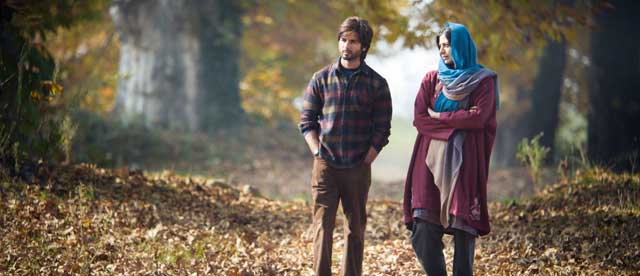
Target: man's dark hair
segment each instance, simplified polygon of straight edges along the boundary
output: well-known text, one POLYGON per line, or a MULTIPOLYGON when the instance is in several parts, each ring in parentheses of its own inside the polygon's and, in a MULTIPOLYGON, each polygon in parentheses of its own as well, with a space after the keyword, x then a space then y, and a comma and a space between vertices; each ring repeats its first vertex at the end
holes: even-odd
POLYGON ((367 20, 362 19, 356 16, 352 16, 344 20, 340 27, 338 38, 338 41, 344 32, 355 32, 357 33, 362 47, 361 60, 364 60, 370 48, 371 42, 373 35, 373 31, 369 24, 367 20))
POLYGON ((443 33, 449 42, 450 45, 451 43, 451 29, 450 27, 446 27, 442 29, 441 29, 439 33, 436 37, 436 44, 439 50, 440 48, 439 41, 441 35, 442 37, 443 33))

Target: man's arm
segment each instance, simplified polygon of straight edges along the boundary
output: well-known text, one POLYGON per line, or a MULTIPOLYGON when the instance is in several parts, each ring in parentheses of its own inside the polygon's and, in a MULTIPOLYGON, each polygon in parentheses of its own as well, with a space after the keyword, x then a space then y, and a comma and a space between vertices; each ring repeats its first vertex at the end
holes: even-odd
POLYGON ((307 132, 304 137, 307 144, 310 150, 314 155, 318 152, 319 152, 319 138, 317 132, 314 130, 310 130, 312 131, 307 132))
POLYGON ((303 105, 300 118, 299 128, 303 135, 308 146, 312 153, 315 153, 319 148, 319 140, 318 133, 319 129, 318 116, 322 109, 323 103, 316 85, 316 75, 314 75, 308 85, 304 93, 303 100, 303 105))
POLYGON ((364 160, 365 164, 371 164, 375 159, 384 146, 388 144, 388 138, 390 135, 392 112, 392 106, 391 97, 388 85, 386 81, 383 81, 380 88, 380 92, 375 99, 373 103, 372 114, 374 129, 372 140, 372 144, 364 160))

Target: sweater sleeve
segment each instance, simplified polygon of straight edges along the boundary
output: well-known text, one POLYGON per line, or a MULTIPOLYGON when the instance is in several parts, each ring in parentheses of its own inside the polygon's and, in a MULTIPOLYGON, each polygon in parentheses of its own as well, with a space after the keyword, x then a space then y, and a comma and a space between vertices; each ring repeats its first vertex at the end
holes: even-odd
POLYGON ((389 140, 392 115, 392 103, 389 88, 385 79, 381 84, 378 94, 373 104, 373 127, 374 131, 372 139, 372 146, 377 150, 375 151, 380 152, 384 146, 388 144, 389 140))
POLYGON ((415 154, 417 145, 420 141, 420 135, 417 135, 411 160, 405 181, 404 193, 403 198, 403 220, 404 224, 412 222, 413 219, 412 214, 412 178, 413 166, 415 159, 415 154))
POLYGON ((493 78, 487 78, 482 81, 477 90, 473 92, 476 98, 474 105, 477 108, 473 111, 469 110, 458 110, 450 112, 441 112, 438 120, 445 123, 450 126, 457 129, 480 129, 484 127, 491 115, 496 109, 496 105, 495 84, 493 78))
POLYGON ((319 90, 317 84, 317 77, 315 73, 307 87, 304 93, 303 98, 303 103, 302 110, 300 116, 299 129, 304 136, 311 131, 319 131, 319 126, 318 117, 321 111, 323 104, 323 102, 319 94, 319 90))
POLYGON ((416 97, 414 108, 414 124, 419 134, 426 136, 432 139, 443 140, 448 140, 448 139, 456 128, 440 120, 430 117, 428 113, 428 109, 431 103, 432 94, 433 94, 436 75, 433 71, 424 77, 417 96, 416 97))

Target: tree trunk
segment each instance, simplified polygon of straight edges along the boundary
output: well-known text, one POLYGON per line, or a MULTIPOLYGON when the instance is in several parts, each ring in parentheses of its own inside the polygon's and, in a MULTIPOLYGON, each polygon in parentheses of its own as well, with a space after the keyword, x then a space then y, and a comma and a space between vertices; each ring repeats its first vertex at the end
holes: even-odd
MULTIPOLYGON (((522 92, 517 94, 516 103, 528 102, 531 104, 524 104, 522 114, 516 114, 505 119, 499 125, 496 139, 495 156, 492 162, 500 167, 508 167, 520 164, 515 157, 517 150, 517 144, 524 138, 532 138, 540 132, 545 133, 540 141, 541 145, 551 148, 549 156, 553 156, 556 129, 558 124, 558 112, 564 76, 564 70, 566 62, 566 44, 564 40, 558 42, 549 40, 539 61, 537 74, 531 91, 521 91, 525 89, 517 89, 522 92)), ((550 157, 546 161, 551 161, 550 157)))
MULTIPOLYGON (((528 129, 527 131, 530 114, 530 105, 521 103, 530 102, 528 94, 524 87, 518 86, 514 89, 521 92, 516 93, 514 101, 516 105, 520 106, 522 111, 521 111, 516 114, 513 112, 507 116, 504 116, 502 120, 498 123, 498 127, 496 135, 496 140, 493 151, 492 158, 492 164, 499 167, 512 167, 520 164, 518 160, 516 160, 517 144, 528 134, 528 129)), ((509 77, 503 76, 503 80, 509 77)))
POLYGON ((640 40, 637 29, 640 24, 640 18, 636 14, 640 7, 640 1, 609 1, 615 8, 595 14, 596 29, 592 34, 591 46, 592 52, 591 81, 589 93, 590 109, 588 116, 588 155, 591 160, 599 164, 609 166, 618 170, 629 170, 640 167, 638 152, 640 148, 640 128, 638 124, 640 117, 640 40))
POLYGON ((559 41, 549 40, 540 59, 538 72, 531 93, 532 109, 529 118, 529 127, 528 138, 532 138, 542 132, 543 136, 540 140, 540 145, 550 148, 549 155, 545 162, 549 163, 553 158, 555 150, 555 137, 559 119, 558 115, 564 78, 564 73, 566 62, 566 41, 563 39, 559 41))
POLYGON ((232 121, 223 118, 238 118, 242 116, 238 88, 239 72, 238 68, 239 54, 237 45, 242 31, 240 19, 241 10, 230 1, 162 0, 116 0, 110 11, 121 42, 121 53, 119 73, 118 93, 114 114, 126 123, 138 121, 150 127, 186 131, 205 131, 230 125, 232 121))
MULTIPOLYGON (((240 20, 242 12, 237 1, 220 0, 216 6, 205 6, 210 10, 200 10, 199 25, 199 41, 203 48, 200 61, 201 70, 200 75, 200 83, 203 88, 202 100, 199 107, 201 117, 200 128, 205 130, 212 131, 218 126, 227 126, 231 124, 240 122, 243 115, 239 93, 240 71, 239 67, 242 29, 242 24, 240 20)), ((192 6, 196 8, 195 13, 202 7, 192 6)), ((196 3, 201 3, 197 0, 196 3)))

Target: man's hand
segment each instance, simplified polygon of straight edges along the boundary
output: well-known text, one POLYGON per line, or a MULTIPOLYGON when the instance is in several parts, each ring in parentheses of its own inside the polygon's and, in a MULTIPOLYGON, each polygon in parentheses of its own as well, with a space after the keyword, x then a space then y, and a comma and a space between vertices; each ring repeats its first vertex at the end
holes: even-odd
POLYGON ((376 158, 378 154, 378 152, 372 147, 370 147, 368 152, 364 160, 364 163, 368 165, 370 165, 376 158))
POLYGON ((305 140, 312 154, 313 154, 318 150, 320 145, 318 135, 316 131, 311 131, 304 136, 305 140))

